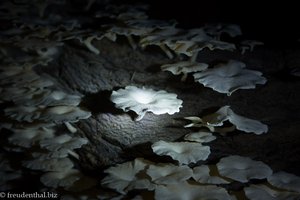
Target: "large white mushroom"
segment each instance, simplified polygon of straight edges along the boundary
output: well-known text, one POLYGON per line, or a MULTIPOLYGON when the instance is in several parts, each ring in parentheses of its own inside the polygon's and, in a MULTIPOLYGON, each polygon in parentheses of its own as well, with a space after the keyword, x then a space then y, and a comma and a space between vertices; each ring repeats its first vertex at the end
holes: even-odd
POLYGON ((133 111, 139 116, 134 120, 138 121, 142 119, 147 112, 151 112, 155 114, 155 115, 159 115, 167 113, 171 115, 179 111, 182 106, 182 100, 178 99, 176 94, 172 93, 167 93, 165 90, 155 91, 151 89, 142 88, 138 88, 134 86, 126 86, 125 89, 121 89, 112 92, 110 99, 114 103, 116 107, 121 109, 124 111, 133 111))
POLYGON ((209 87, 216 91, 221 93, 225 93, 229 96, 234 92, 240 89, 252 89, 256 87, 256 84, 265 84, 267 80, 263 77, 261 72, 253 70, 245 69, 246 65, 242 62, 234 60, 229 60, 226 64, 222 63, 217 65, 213 68, 209 69, 193 74, 195 81, 200 83, 204 85, 205 87, 209 87))
POLYGON ((227 177, 232 179, 243 183, 247 182, 251 179, 264 179, 270 176, 273 172, 271 168, 262 162, 260 161, 255 161, 247 157, 243 157, 235 155, 232 156, 224 157, 217 163, 217 167, 219 172, 222 176, 227 177))
POLYGON ((210 154, 210 147, 208 146, 203 146, 203 145, 199 143, 181 142, 171 142, 159 141, 152 144, 152 146, 153 152, 159 155, 164 155, 172 157, 172 159, 177 160, 180 164, 184 164, 195 163, 201 160, 206 160, 210 154))
POLYGON ((241 131, 243 131, 247 133, 253 133, 259 135, 267 132, 268 130, 268 126, 256 120, 247 118, 234 113, 230 106, 224 106, 220 108, 220 109, 213 113, 205 116, 201 118, 199 117, 191 116, 193 117, 185 117, 185 119, 190 120, 192 123, 186 125, 185 127, 196 127, 200 128, 205 127, 209 129, 209 130, 213 132, 217 132, 221 133, 228 132, 235 130, 235 128, 241 131), (233 126, 225 127, 223 126, 226 121, 230 122, 233 126))

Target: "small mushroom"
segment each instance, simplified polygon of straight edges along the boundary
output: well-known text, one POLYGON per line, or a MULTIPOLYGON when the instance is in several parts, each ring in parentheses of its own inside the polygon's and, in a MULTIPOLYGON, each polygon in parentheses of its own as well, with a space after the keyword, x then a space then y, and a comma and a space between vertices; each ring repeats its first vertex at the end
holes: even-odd
POLYGON ((253 40, 246 40, 242 41, 240 45, 241 52, 242 56, 246 51, 247 50, 249 50, 251 52, 253 51, 255 46, 262 45, 264 45, 264 43, 259 41, 253 40))
POLYGON ((217 200, 231 200, 230 196, 225 189, 220 187, 214 186, 207 186, 195 184, 190 184, 186 182, 182 182, 182 183, 163 186, 161 185, 156 188, 155 193, 155 199, 174 200, 210 200, 212 199, 217 200))
POLYGON ((272 169, 262 162, 260 161, 255 161, 247 157, 243 157, 235 155, 234 156, 230 156, 222 158, 217 165, 218 170, 221 175, 232 179, 240 182, 245 183, 249 181, 251 179, 264 179, 268 177, 272 174, 272 169))
POLYGON ((161 184, 165 185, 172 184, 177 184, 184 181, 189 179, 192 175, 193 171, 187 166, 178 166, 171 164, 161 164, 163 163, 156 165, 150 165, 146 172, 151 178, 154 183, 157 184, 161 184))
POLYGON ((231 60, 224 64, 219 64, 215 66, 211 69, 204 70, 204 71, 193 74, 195 81, 200 83, 207 87, 211 88, 216 91, 221 93, 225 93, 229 96, 234 92, 240 89, 252 89, 256 87, 256 84, 266 84, 266 78, 262 77, 262 73, 258 71, 245 69, 246 65, 243 63, 235 60, 231 60))
POLYGON ((135 120, 138 121, 142 119, 147 112, 151 112, 155 114, 155 115, 159 115, 167 113, 171 115, 179 111, 182 106, 182 100, 178 99, 176 94, 172 93, 167 93, 165 90, 155 91, 151 89, 142 88, 138 88, 134 86, 126 86, 125 89, 120 89, 116 91, 113 91, 110 99, 114 103, 116 107, 121 109, 126 112, 130 110, 134 111, 138 116, 135 120))
POLYGON ((188 73, 202 71, 208 68, 208 64, 204 63, 200 63, 187 61, 183 61, 172 64, 166 64, 161 66, 162 71, 170 71, 172 74, 177 75, 183 74, 181 81, 185 81, 187 77, 188 73))
POLYGON ((267 179, 270 184, 278 188, 283 189, 294 191, 300 193, 300 177, 296 176, 296 175, 288 173, 283 171, 280 171, 273 174, 269 177, 267 179))
POLYGON ((199 143, 179 142, 171 142, 159 141, 152 144, 152 146, 153 152, 157 154, 158 155, 166 155, 172 157, 172 159, 177 160, 180 164, 184 164, 195 163, 201 160, 206 160, 210 154, 210 147, 208 146, 203 146, 203 145, 199 143))

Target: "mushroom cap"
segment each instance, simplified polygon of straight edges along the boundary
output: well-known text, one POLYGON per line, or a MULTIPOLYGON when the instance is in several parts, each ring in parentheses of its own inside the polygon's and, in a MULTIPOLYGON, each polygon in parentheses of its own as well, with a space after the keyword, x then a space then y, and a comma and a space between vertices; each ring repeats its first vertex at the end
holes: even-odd
POLYGON ((209 87, 216 91, 221 93, 225 93, 229 96, 234 92, 239 89, 252 89, 256 87, 256 84, 265 84, 267 80, 263 76, 262 78, 262 73, 258 71, 245 69, 245 64, 241 62, 233 60, 229 60, 228 63, 216 65, 214 68, 205 70, 204 71, 193 74, 195 81, 200 83, 207 87, 209 87))
POLYGON ((193 177, 196 181, 200 183, 213 184, 228 184, 229 182, 224 179, 220 178, 222 177, 215 176, 210 174, 210 170, 209 166, 205 165, 201 165, 193 168, 193 177))
POLYGON ((230 196, 225 189, 220 187, 214 186, 207 186, 192 184, 190 184, 186 182, 181 182, 178 184, 173 184, 164 186, 162 185, 158 186, 155 191, 155 199, 174 200, 210 200, 212 199, 217 200, 231 200, 230 196))
POLYGON ((270 188, 265 185, 250 185, 249 187, 245 187, 244 189, 246 197, 250 200, 284 200, 295 200, 300 198, 300 194, 299 193, 291 192, 284 191, 274 190, 270 188))
POLYGON ((190 120, 193 122, 184 126, 187 127, 206 127, 210 129, 210 131, 215 132, 226 132, 233 131, 235 128, 241 131, 243 131, 247 133, 253 133, 259 135, 268 131, 268 126, 256 120, 251 119, 238 115, 232 111, 232 109, 228 106, 224 106, 220 108, 220 109, 213 113, 205 116, 201 118, 197 117, 185 117, 185 119, 190 120), (229 121, 233 126, 234 127, 222 127, 225 121, 229 121))
POLYGON ((80 171, 79 171, 75 169, 70 169, 66 171, 48 172, 44 174, 40 177, 40 180, 45 186, 50 187, 56 188, 61 187, 70 187, 75 181, 79 180, 81 175, 80 171))
POLYGON ((14 134, 9 137, 8 140, 10 143, 15 145, 23 147, 28 148, 40 141, 47 138, 53 138, 54 136, 54 129, 47 128, 42 127, 44 128, 30 129, 13 129, 14 134))
POLYGON ((170 71, 172 74, 177 75, 181 74, 182 73, 184 74, 194 72, 202 71, 208 68, 208 64, 204 63, 199 63, 187 61, 182 61, 180 62, 179 62, 171 64, 166 64, 161 66, 162 71, 170 71))
POLYGON ((109 168, 104 171, 105 172, 109 174, 101 181, 102 185, 106 186, 106 187, 114 189, 120 193, 125 195, 127 191, 134 189, 153 189, 153 187, 149 180, 144 178, 140 179, 139 180, 138 174, 142 171, 144 171, 149 162, 143 159, 138 158, 133 161, 128 162, 120 164, 116 164, 118 165, 109 168))
POLYGON ((288 173, 283 171, 280 171, 273 174, 269 177, 267 179, 270 184, 276 187, 283 189, 299 192, 300 194, 300 177, 297 176, 293 174, 288 173))
POLYGON ((251 179, 264 179, 268 177, 272 174, 272 169, 262 162, 260 161, 255 161, 247 157, 243 157, 235 155, 231 156, 230 156, 222 158, 217 165, 218 170, 221 175, 243 183, 247 182, 251 179))
POLYGON ((168 93, 164 90, 156 91, 152 90, 152 89, 138 88, 134 86, 126 86, 125 89, 120 89, 116 91, 113 91, 110 100, 114 102, 116 107, 126 111, 132 110, 133 111, 142 118, 146 112, 151 112, 157 115, 168 113, 169 114, 173 114, 180 111, 179 110, 182 106, 182 100, 178 99, 176 94, 172 93, 168 93))
MULTIPOLYGON (((44 155, 39 158, 35 158, 31 160, 27 160, 22 162, 22 165, 27 168, 35 170, 50 171, 60 171, 67 170, 71 169, 74 165, 72 161, 68 158, 46 158, 47 155, 44 155)), ((41 154, 36 154, 39 155, 41 154)))
POLYGON ((187 166, 178 166, 171 164, 159 164, 157 165, 150 165, 146 172, 151 178, 154 183, 157 184, 162 184, 166 185, 169 184, 178 184, 178 183, 189 179, 192 175, 193 171, 187 166))
POLYGON ((199 131, 197 132, 195 132, 187 134, 184 136, 184 140, 194 142, 203 143, 207 143, 212 141, 216 139, 216 135, 215 137, 211 132, 199 131))
POLYGON ((181 142, 171 142, 159 141, 152 144, 152 146, 153 152, 159 155, 166 155, 172 157, 172 159, 177 160, 180 164, 184 164, 195 163, 201 160, 206 160, 210 154, 210 147, 208 146, 203 146, 203 145, 199 143, 181 142))
POLYGON ((88 143, 88 140, 85 138, 75 137, 71 137, 71 136, 67 134, 62 134, 64 135, 61 135, 51 139, 45 139, 40 142, 40 146, 43 148, 45 148, 51 151, 63 151, 64 149, 69 150, 78 149, 76 148, 81 148, 81 146, 88 143))

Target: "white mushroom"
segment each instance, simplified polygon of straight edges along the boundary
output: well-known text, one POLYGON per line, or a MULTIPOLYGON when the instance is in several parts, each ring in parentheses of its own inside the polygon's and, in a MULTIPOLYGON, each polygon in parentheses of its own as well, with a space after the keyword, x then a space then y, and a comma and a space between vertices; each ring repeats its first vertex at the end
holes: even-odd
POLYGON ((184 118, 193 122, 184 126, 187 128, 188 127, 207 127, 210 131, 215 132, 223 133, 228 132, 235 130, 235 128, 241 131, 243 131, 247 133, 251 133, 252 132, 258 135, 265 133, 268 131, 268 126, 256 120, 251 119, 238 115, 232 111, 232 109, 228 106, 223 106, 218 110, 214 113, 205 116, 201 118, 192 116, 193 117, 186 117, 184 118), (223 127, 225 121, 228 121, 233 125, 228 127, 223 127))
MULTIPOLYGON (((68 158, 47 158, 46 159, 47 155, 43 155, 45 156, 38 157, 31 160, 27 160, 22 162, 22 165, 27 168, 35 170, 50 171, 58 171, 67 170, 71 169, 74 165, 72 161, 68 158)), ((37 154, 33 156, 37 156, 41 154, 37 154)))
POLYGON ((228 184, 229 182, 224 179, 220 177, 215 174, 211 175, 212 173, 209 166, 207 165, 202 165, 193 168, 193 177, 196 181, 200 183, 211 184, 228 184))
POLYGON ((76 153, 71 151, 75 149, 81 148, 81 146, 88 143, 88 140, 84 138, 75 137, 71 137, 71 136, 67 134, 65 134, 49 139, 45 139, 39 142, 41 147, 49 150, 52 152, 53 156, 57 155, 57 157, 66 157, 69 153, 73 154, 76 153))
POLYGON ((28 148, 34 145, 38 142, 44 139, 49 138, 53 138, 54 136, 54 130, 50 128, 42 127, 41 128, 33 129, 13 129, 14 134, 9 137, 8 140, 10 143, 15 145, 23 147, 28 148))
POLYGON ((247 51, 245 50, 249 50, 251 52, 253 51, 255 46, 262 45, 264 45, 264 43, 259 41, 253 40, 245 40, 241 42, 241 54, 243 54, 247 51))
POLYGON ((270 184, 281 189, 284 189, 298 192, 299 194, 300 192, 300 177, 296 176, 296 175, 281 171, 273 174, 269 177, 267 179, 270 184))
POLYGON ((162 71, 169 71, 173 74, 176 75, 183 74, 181 81, 185 81, 187 77, 188 73, 202 71, 208 68, 208 64, 204 63, 200 63, 187 61, 183 61, 172 64, 166 64, 161 66, 162 71))
POLYGON ((76 122, 81 119, 86 119, 90 117, 91 116, 91 112, 83 110, 79 107, 73 106, 55 106, 53 107, 49 107, 42 112, 39 119, 45 121, 51 121, 55 123, 74 122, 76 122))
POLYGON ((146 189, 150 190, 154 189, 154 187, 147 178, 140 178, 139 179, 138 174, 145 170, 148 164, 149 164, 147 160, 137 158, 133 161, 120 164, 116 165, 115 167, 111 167, 105 170, 105 172, 109 174, 101 181, 102 185, 103 185, 109 188, 115 189, 117 191, 122 194, 126 194, 128 190, 137 189, 146 189))
POLYGON ((252 89, 256 87, 256 84, 265 84, 267 80, 263 76, 262 78, 262 73, 258 71, 245 69, 246 65, 240 61, 231 60, 227 62, 229 63, 215 65, 214 68, 205 70, 204 71, 193 74, 195 81, 200 83, 204 85, 205 87, 209 87, 216 91, 221 93, 225 93, 229 96, 234 92, 239 89, 252 89))
POLYGON ((178 166, 171 164, 166 164, 160 163, 162 164, 154 165, 150 165, 146 173, 151 177, 152 181, 156 184, 161 184, 165 185, 170 184, 177 184, 181 182, 189 179, 192 175, 193 171, 187 166, 178 166))
POLYGON ((272 169, 262 162, 260 161, 255 161, 247 157, 243 157, 234 155, 236 156, 230 156, 222 158, 217 165, 218 170, 221 175, 243 183, 247 182, 251 179, 264 179, 268 177, 272 174, 272 169))
POLYGON ((215 137, 211 132, 201 131, 196 132, 190 133, 184 136, 184 140, 192 142, 205 143, 211 142, 212 141, 216 139, 216 135, 215 137))
POLYGON ((172 93, 168 93, 164 90, 156 91, 152 90, 152 89, 138 88, 134 86, 126 86, 125 89, 120 89, 116 91, 113 91, 110 100, 114 102, 116 107, 121 109, 127 112, 127 111, 132 110, 139 116, 134 120, 138 121, 142 119, 147 112, 151 112, 155 114, 155 115, 159 115, 167 113, 171 115, 179 111, 182 106, 182 100, 178 99, 176 94, 172 93))
POLYGON ((250 185, 249 187, 245 187, 244 189, 246 197, 250 200, 293 200, 300 199, 300 194, 295 192, 290 192, 279 190, 275 190, 270 188, 265 185, 259 184, 261 185, 250 185))
POLYGON ((225 189, 220 187, 214 186, 206 186, 194 184, 191 184, 184 182, 181 183, 163 186, 161 185, 156 188, 155 193, 155 199, 172 200, 208 200, 214 199, 215 200, 231 200, 230 196, 225 189))
POLYGON ((206 160, 210 154, 210 147, 208 146, 203 146, 203 145, 199 143, 179 142, 171 142, 159 141, 152 144, 152 146, 153 152, 157 154, 158 155, 166 155, 172 157, 172 159, 177 160, 180 164, 184 164, 195 163, 201 160, 206 160))
POLYGON ((45 186, 50 187, 56 188, 61 187, 70 187, 75 181, 79 180, 81 175, 80 171, 79 171, 75 169, 69 169, 66 171, 48 172, 44 174, 40 177, 40 180, 45 186))

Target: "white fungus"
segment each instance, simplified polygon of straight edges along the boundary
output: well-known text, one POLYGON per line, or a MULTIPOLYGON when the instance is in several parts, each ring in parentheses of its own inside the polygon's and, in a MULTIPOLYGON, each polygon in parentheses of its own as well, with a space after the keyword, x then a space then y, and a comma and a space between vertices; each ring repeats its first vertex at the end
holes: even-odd
POLYGON ((195 163, 201 160, 206 160, 210 154, 210 147, 208 146, 203 146, 203 145, 199 143, 181 142, 171 142, 159 141, 152 144, 152 146, 153 152, 157 154, 158 155, 164 155, 172 157, 172 159, 177 160, 180 164, 184 164, 195 163))
POLYGON ((150 165, 146 173, 151 177, 152 181, 156 184, 161 184, 165 185, 170 184, 177 184, 181 182, 189 179, 192 175, 193 171, 187 166, 178 166, 171 164, 161 164, 163 163, 156 165, 150 165))
POLYGON ((264 179, 268 177, 272 174, 272 169, 262 162, 260 161, 255 161, 247 157, 243 157, 235 155, 234 156, 230 156, 222 158, 217 165, 218 170, 221 175, 243 183, 247 182, 251 179, 264 179))
POLYGON ((265 84, 267 80, 263 77, 261 72, 253 70, 245 69, 246 65, 242 62, 234 60, 229 60, 226 64, 222 63, 215 66, 211 69, 204 70, 204 71, 193 74, 195 81, 200 83, 204 85, 205 87, 209 87, 216 91, 221 93, 225 93, 229 96, 234 92, 239 89, 252 89, 256 87, 256 84, 265 84))
POLYGON ((267 179, 270 184, 276 187, 283 189, 294 191, 300 193, 300 177, 297 176, 293 174, 288 173, 283 171, 280 171, 273 174, 269 177, 267 179))
POLYGON ((155 115, 159 115, 167 113, 171 115, 179 111, 182 106, 182 100, 178 99, 176 94, 172 93, 167 93, 165 90, 155 91, 151 89, 142 88, 138 88, 134 86, 126 86, 125 89, 120 89, 116 91, 113 91, 110 100, 114 102, 116 107, 121 109, 127 112, 131 110, 135 112, 139 116, 134 120, 138 121, 142 119, 147 112, 151 112, 155 114, 155 115))

